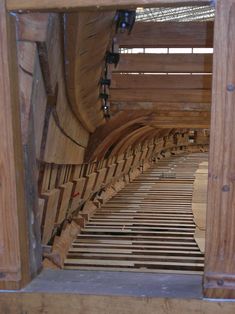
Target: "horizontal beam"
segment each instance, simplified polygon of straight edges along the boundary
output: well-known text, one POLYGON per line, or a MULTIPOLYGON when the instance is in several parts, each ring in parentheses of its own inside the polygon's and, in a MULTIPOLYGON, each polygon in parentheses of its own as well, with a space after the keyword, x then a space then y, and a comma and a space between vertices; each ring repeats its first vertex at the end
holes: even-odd
POLYGON ((25 11, 29 10, 34 11, 41 11, 56 10, 63 11, 81 9, 87 10, 92 9, 108 9, 125 8, 148 7, 165 7, 174 6, 197 5, 210 5, 211 0, 118 0, 114 2, 113 0, 57 0, 39 0, 6 0, 7 9, 10 11, 16 11, 20 10, 25 11))
POLYGON ((121 54, 120 62, 113 72, 137 72, 160 73, 212 73, 212 66, 213 54, 121 54))
POLYGON ((137 47, 150 48, 190 48, 213 47, 213 36, 214 22, 188 22, 185 28, 185 22, 163 22, 159 23, 153 22, 136 22, 130 35, 121 33, 118 36, 118 43, 121 48, 133 48, 137 47))
POLYGON ((149 102, 120 102, 118 103, 112 103, 110 109, 112 113, 115 113, 121 111, 146 111, 153 112, 160 111, 158 112, 164 111, 162 112, 173 111, 195 111, 206 112, 210 112, 212 106, 208 103, 171 103, 149 102))
POLYGON ((211 90, 202 90, 180 89, 181 90, 174 89, 170 89, 166 91, 165 90, 149 89, 111 89, 110 94, 111 103, 114 102, 161 102, 165 102, 169 103, 171 102, 176 103, 174 102, 199 103, 211 103, 211 90))
POLYGON ((149 89, 147 88, 168 89, 211 89, 212 81, 212 75, 162 75, 136 74, 138 75, 132 74, 122 74, 114 73, 112 76, 112 82, 111 87, 114 88, 142 88, 149 89))

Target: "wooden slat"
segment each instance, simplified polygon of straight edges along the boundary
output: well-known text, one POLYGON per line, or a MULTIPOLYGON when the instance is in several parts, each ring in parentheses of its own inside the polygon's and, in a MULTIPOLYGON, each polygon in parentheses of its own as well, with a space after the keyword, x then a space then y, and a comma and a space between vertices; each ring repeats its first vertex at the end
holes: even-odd
POLYGON ((118 65, 113 72, 128 72, 165 73, 212 73, 212 64, 213 54, 152 54, 146 53, 144 54, 121 54, 120 61, 118 65))
POLYGON ((111 104, 111 108, 110 108, 112 113, 117 113, 120 111, 138 111, 147 113, 150 112, 163 112, 167 115, 169 111, 182 111, 180 112, 189 111, 210 112, 211 108, 211 104, 209 103, 178 103, 156 102, 129 102, 131 101, 125 102, 121 101, 119 102, 113 101, 111 104))
MULTIPOLYGON (((143 269, 157 271, 171 271, 175 270, 183 272, 190 271, 202 271, 204 259, 194 239, 195 226, 191 206, 193 182, 193 174, 196 170, 199 162, 208 157, 200 154, 194 158, 190 155, 186 157, 183 164, 179 157, 160 162, 153 168, 148 170, 120 192, 101 208, 96 210, 74 242, 69 252, 65 265, 65 269, 91 269, 98 267, 108 270, 123 270, 132 269, 138 270, 143 269), (160 173, 169 173, 173 165, 175 177, 171 179, 162 177, 161 181, 156 181, 160 173)), ((144 150, 139 152, 139 156, 143 155, 144 150)))
POLYGON ((151 89, 147 89, 141 88, 143 89, 111 89, 111 102, 115 102, 119 101, 126 102, 130 101, 131 102, 137 101, 138 102, 165 102, 169 103, 171 102, 175 103, 175 102, 198 103, 211 103, 211 90, 182 89, 170 89, 166 91, 165 90, 151 89))
POLYGON ((20 2, 17 0, 7 0, 7 9, 15 11, 18 10, 59 10, 63 11, 71 9, 86 9, 84 10, 93 9, 116 9, 120 7, 125 8, 147 7, 165 7, 174 6, 197 5, 210 5, 212 1, 208 0, 119 0, 114 3, 112 0, 100 0, 98 5, 96 0, 60 0, 51 0, 49 3, 47 0, 43 0, 39 2, 38 0, 21 0, 20 2))
POLYGON ((159 23, 153 22, 136 22, 132 31, 130 35, 124 34, 120 34, 118 37, 118 43, 121 48, 133 48, 137 47, 152 48, 172 48, 209 47, 213 47, 213 32, 214 22, 188 22, 186 27, 185 22, 163 22, 159 23))
POLYGON ((112 76, 111 88, 132 89, 132 88, 157 89, 211 89, 212 85, 212 76, 210 75, 166 75, 136 74, 138 75, 132 74, 124 74, 114 73, 112 76))

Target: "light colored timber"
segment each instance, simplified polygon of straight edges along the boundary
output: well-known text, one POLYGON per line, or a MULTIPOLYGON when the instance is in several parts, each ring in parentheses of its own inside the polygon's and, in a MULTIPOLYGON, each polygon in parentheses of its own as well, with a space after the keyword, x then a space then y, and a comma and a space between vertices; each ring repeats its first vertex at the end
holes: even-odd
POLYGON ((126 73, 130 72, 155 73, 212 73, 212 66, 213 54, 152 54, 146 53, 144 54, 121 54, 120 61, 117 66, 112 72, 118 72, 126 73))
POLYGON ((183 272, 192 271, 202 272, 204 258, 199 249, 193 237, 195 229, 191 207, 193 175, 203 157, 190 159, 182 165, 179 158, 172 158, 162 166, 161 163, 157 164, 121 191, 100 209, 97 209, 72 245, 65 264, 65 269, 91 269, 98 267, 108 270, 120 269, 124 272, 127 268, 139 270, 143 267, 148 271, 171 271, 175 270, 183 272), (160 172, 167 173, 171 167, 172 162, 177 177, 170 180, 163 177, 160 182, 155 182, 160 172), (133 183, 135 193, 125 194, 125 190, 130 188, 133 183), (186 170, 183 180, 177 179, 182 169, 186 170), (136 195, 137 184, 141 192, 141 196, 136 195), (188 180, 184 179, 191 174, 192 179, 188 180), (151 176, 151 184, 146 184, 151 176), (166 193, 161 195, 161 190, 166 193), (194 166, 190 163, 194 160, 194 166), (187 193, 184 192, 187 186, 187 193), (164 188, 167 184, 168 189, 164 188))
POLYGON ((133 48, 137 47, 152 48, 173 48, 206 47, 213 47, 213 32, 214 22, 188 22, 186 28, 184 22, 163 22, 159 23, 153 22, 136 22, 132 31, 130 35, 126 34, 120 34, 117 36, 119 45, 122 48, 133 48))
POLYGON ((165 7, 174 6, 197 5, 208 5, 211 3, 210 0, 119 0, 114 3, 112 0, 99 0, 98 4, 96 0, 67 0, 66 1, 60 0, 51 0, 49 3, 47 0, 43 0, 39 2, 38 0, 20 0, 22 1, 14 0, 7 0, 7 9, 11 11, 24 10, 44 11, 53 10, 53 11, 58 10, 62 11, 80 9, 88 10, 91 9, 95 10, 100 9, 107 9, 128 8, 135 8, 140 6, 147 7, 165 7))

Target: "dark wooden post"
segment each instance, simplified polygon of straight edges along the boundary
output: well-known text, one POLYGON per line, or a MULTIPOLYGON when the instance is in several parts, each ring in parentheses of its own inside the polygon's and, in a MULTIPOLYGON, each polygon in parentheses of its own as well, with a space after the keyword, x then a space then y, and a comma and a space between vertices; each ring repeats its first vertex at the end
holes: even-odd
POLYGON ((215 27, 213 85, 212 117, 211 130, 210 156, 209 169, 208 203, 207 218, 206 245, 204 287, 204 296, 212 298, 235 298, 235 0, 217 0, 215 27))

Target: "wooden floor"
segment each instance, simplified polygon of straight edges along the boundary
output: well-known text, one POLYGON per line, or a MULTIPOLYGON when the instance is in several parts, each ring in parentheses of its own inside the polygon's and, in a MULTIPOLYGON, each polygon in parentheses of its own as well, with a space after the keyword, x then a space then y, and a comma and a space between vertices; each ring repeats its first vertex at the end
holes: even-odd
POLYGON ((128 185, 111 200, 95 213, 72 245, 65 263, 65 269, 134 271, 147 272, 180 273, 202 273, 204 265, 204 259, 193 237, 195 226, 191 207, 194 176, 200 162, 208 160, 206 152, 175 157, 160 161, 152 168, 148 170, 134 181, 128 185))

